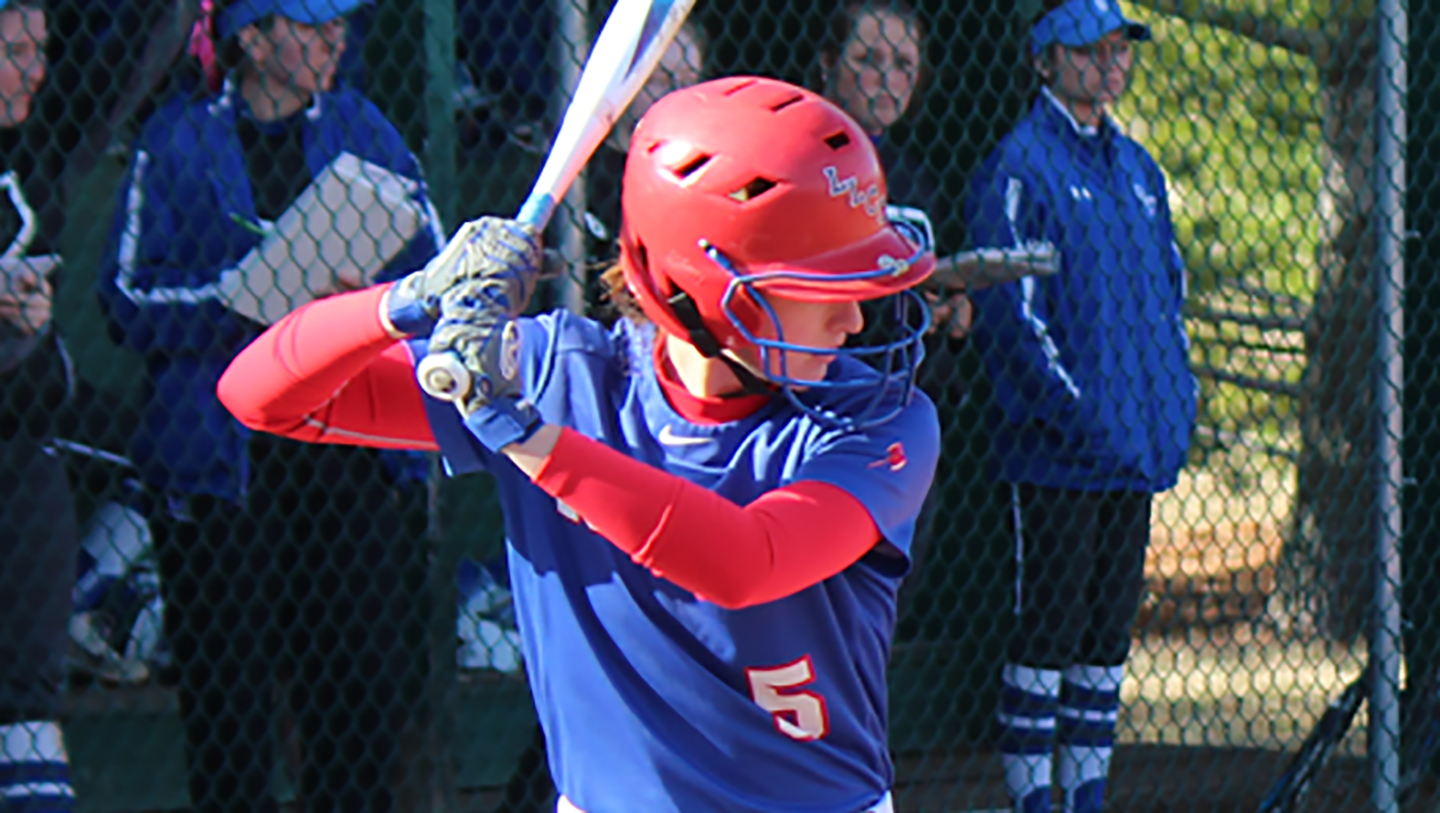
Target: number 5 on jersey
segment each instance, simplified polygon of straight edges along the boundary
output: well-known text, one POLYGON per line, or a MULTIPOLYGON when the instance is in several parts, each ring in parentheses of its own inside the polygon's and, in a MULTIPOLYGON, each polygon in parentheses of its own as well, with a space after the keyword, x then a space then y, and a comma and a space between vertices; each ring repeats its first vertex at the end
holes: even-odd
POLYGON ((808 655, 790 664, 773 668, 747 668, 746 672, 753 701, 772 715, 777 729, 791 738, 801 741, 813 741, 824 737, 828 732, 828 718, 824 699, 821 695, 799 688, 815 681, 814 669, 808 655))

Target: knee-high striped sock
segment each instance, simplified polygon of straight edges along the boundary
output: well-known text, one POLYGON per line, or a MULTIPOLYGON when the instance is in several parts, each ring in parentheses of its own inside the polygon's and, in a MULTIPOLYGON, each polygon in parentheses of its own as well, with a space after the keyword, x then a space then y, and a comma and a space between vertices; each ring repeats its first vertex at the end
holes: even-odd
POLYGON ((1001 702, 998 716, 1000 743, 1008 790, 1017 813, 1049 813, 1052 763, 1056 726, 1056 715, 1061 685, 1061 673, 1057 670, 1040 669, 1007 663, 1002 672, 1001 702))
POLYGON ((49 721, 31 721, 0 726, 0 808, 10 813, 74 813, 75 798, 70 782, 68 758, 59 724, 49 721))
POLYGON ((1064 671, 1058 722, 1059 758, 1059 779, 1063 794, 1065 813, 1101 813, 1120 702, 1119 690, 1125 667, 1073 666, 1064 671))

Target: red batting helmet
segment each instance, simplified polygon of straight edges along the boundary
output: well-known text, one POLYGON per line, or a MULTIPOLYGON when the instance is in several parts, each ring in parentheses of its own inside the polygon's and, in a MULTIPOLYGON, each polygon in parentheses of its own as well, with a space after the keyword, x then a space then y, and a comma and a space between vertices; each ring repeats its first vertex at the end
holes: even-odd
POLYGON ((624 176, 620 259, 628 285, 649 318, 669 333, 696 342, 693 316, 678 312, 687 294, 700 321, 721 348, 748 341, 767 316, 756 298, 765 293, 801 301, 867 300, 903 291, 922 281, 934 269, 934 255, 909 240, 886 220, 886 181, 875 148, 866 133, 835 105, 813 92, 775 79, 730 76, 668 94, 651 108, 634 131, 624 176))

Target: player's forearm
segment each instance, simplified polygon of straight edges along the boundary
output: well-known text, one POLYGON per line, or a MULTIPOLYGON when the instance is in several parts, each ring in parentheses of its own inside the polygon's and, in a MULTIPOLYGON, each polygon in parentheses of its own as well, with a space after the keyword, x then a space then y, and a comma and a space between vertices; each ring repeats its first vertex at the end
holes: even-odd
POLYGON ((866 509, 857 500, 836 486, 817 482, 798 483, 767 493, 745 508, 684 479, 648 465, 575 432, 546 427, 525 443, 505 450, 540 487, 574 511, 586 524, 652 572, 722 607, 737 609, 783 598, 827 579, 854 563, 879 541, 880 533, 866 509), (533 443, 529 455, 549 444, 551 450, 532 470, 533 460, 517 461, 517 451, 533 443))
POLYGON ((554 425, 546 424, 537 429, 531 437, 523 442, 509 445, 502 450, 515 466, 534 481, 545 465, 561 434, 561 428, 554 425))
MULTIPOLYGON (((242 423, 254 429, 290 436, 307 424, 307 419, 332 405, 348 385, 397 342, 383 325, 379 308, 387 286, 374 287, 317 301, 284 317, 241 352, 228 367, 216 387, 221 401, 242 423)), ((406 394, 401 390, 369 397, 357 392, 355 400, 401 400, 406 394)), ((398 362, 392 366, 406 368, 398 362)))

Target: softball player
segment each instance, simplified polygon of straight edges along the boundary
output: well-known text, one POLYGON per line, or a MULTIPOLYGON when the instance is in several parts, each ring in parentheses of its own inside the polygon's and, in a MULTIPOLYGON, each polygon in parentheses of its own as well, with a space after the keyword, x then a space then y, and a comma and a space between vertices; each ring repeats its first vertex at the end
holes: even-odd
POLYGON ((331 292, 342 284, 325 261, 310 263, 302 286, 271 264, 297 247, 285 235, 285 223, 307 223, 301 235, 316 253, 342 229, 345 218, 324 219, 308 193, 348 157, 395 182, 404 210, 421 213, 412 232, 390 226, 369 232, 374 242, 348 245, 350 258, 369 257, 364 273, 391 280, 422 267, 444 240, 414 159, 399 133, 370 100, 336 81, 348 39, 348 18, 365 0, 230 0, 216 4, 217 51, 227 79, 218 94, 176 94, 150 117, 140 133, 114 215, 96 289, 114 337, 145 357, 147 377, 141 425, 128 448, 146 486, 167 497, 150 521, 166 599, 165 632, 178 672, 190 799, 196 811, 273 811, 271 717, 278 710, 274 674, 287 667, 293 675, 287 700, 304 747, 298 792, 307 810, 390 810, 399 805, 393 783, 419 662, 410 649, 420 617, 411 575, 421 566, 426 459, 357 449, 322 449, 249 432, 215 398, 215 383, 235 353, 263 330, 260 296, 279 309, 331 292), (382 238, 394 246, 393 254, 378 250, 382 238))
POLYGON ((976 246, 1004 248, 1037 241, 1054 244, 1063 259, 1060 272, 975 292, 975 338, 993 382, 997 407, 990 416, 991 446, 999 480, 1011 485, 1017 566, 1015 626, 1004 671, 999 721, 1007 782, 1018 812, 1050 811, 1052 783, 1059 782, 1066 812, 1099 813, 1102 805, 1132 624, 1141 594, 1152 494, 1172 487, 1185 460, 1196 404, 1183 319, 1185 268, 1175 245, 1163 173, 1142 147, 1121 133, 1105 112, 1126 87, 1133 60, 1131 42, 1149 38, 1148 28, 1123 18, 1114 0, 1069 0, 1045 13, 1032 27, 1031 56, 1045 84, 1032 109, 973 178, 966 216, 976 246), (1057 737, 1059 764, 1051 765, 1057 737))
POLYGON ((562 311, 518 320, 541 257, 534 235, 513 221, 487 220, 479 235, 473 279, 451 286, 467 268, 431 267, 396 284, 319 301, 284 319, 238 356, 218 386, 222 401, 250 427, 316 441, 441 449, 455 473, 488 469, 498 480, 505 512, 514 595, 530 682, 564 811, 889 812, 893 770, 886 746, 886 668, 898 585, 905 574, 914 522, 936 466, 938 426, 933 405, 912 386, 927 309, 911 289, 932 271, 934 259, 885 220, 885 182, 872 143, 855 123, 824 98, 781 81, 734 76, 678 91, 655 104, 634 132, 624 180, 621 261, 607 276, 617 301, 631 316, 610 329, 562 311), (458 348, 471 371, 497 381, 489 397, 454 406, 425 398, 414 383, 413 360, 424 352, 458 348), (886 344, 850 346, 864 325, 860 302, 884 297, 894 308, 866 304, 909 325, 886 344), (446 290, 440 326, 427 324, 446 290))
POLYGON ((38 228, 40 216, 30 202, 32 160, 22 160, 17 130, 30 116, 35 95, 46 78, 47 15, 40 3, 0 0, 0 187, 0 244, 6 248, 0 260, 0 377, 3 381, 3 401, 0 405, 0 808, 18 813, 73 811, 75 802, 59 715, 70 592, 79 547, 72 495, 63 464, 48 447, 55 411, 70 397, 73 387, 69 359, 50 323, 52 296, 50 277, 60 258, 47 252, 48 229, 38 228))

